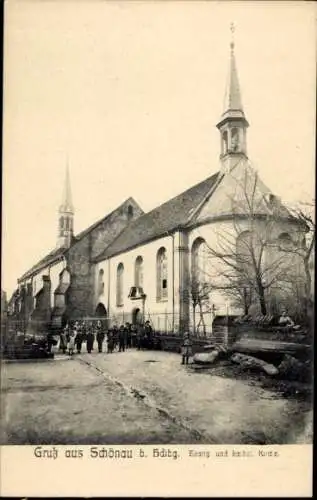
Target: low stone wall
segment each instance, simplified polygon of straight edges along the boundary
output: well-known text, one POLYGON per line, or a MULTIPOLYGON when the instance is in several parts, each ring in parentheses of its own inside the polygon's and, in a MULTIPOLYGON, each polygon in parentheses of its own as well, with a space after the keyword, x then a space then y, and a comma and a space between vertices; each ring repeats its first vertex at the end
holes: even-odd
MULTIPOLYGON (((177 335, 172 335, 160 334, 162 335, 157 335, 156 340, 157 344, 157 348, 164 351, 176 352, 180 352, 182 343, 182 337, 177 335)), ((192 346, 192 350, 194 354, 197 352, 203 352, 206 345, 211 344, 216 344, 215 339, 211 338, 213 337, 199 338, 191 337, 192 346)))

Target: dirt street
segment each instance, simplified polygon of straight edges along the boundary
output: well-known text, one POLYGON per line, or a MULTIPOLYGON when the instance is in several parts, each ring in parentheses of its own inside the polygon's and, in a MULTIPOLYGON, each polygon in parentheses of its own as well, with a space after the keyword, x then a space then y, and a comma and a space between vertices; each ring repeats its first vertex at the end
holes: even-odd
POLYGON ((132 350, 124 353, 102 354, 97 353, 76 355, 71 359, 59 355, 53 360, 43 362, 13 363, 2 363, 2 388, 1 397, 2 421, 1 444, 72 444, 128 444, 180 443, 264 444, 305 443, 311 440, 311 416, 310 403, 293 398, 286 398, 274 390, 264 389, 248 381, 216 375, 211 371, 196 372, 190 367, 181 366, 179 354, 156 351, 140 351, 132 350))

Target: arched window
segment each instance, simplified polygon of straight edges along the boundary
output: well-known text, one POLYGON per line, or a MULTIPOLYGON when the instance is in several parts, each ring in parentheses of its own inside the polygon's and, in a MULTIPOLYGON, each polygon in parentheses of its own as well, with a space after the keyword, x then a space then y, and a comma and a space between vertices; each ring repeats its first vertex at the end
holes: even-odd
POLYGON ((124 301, 123 295, 124 277, 124 267, 122 263, 120 263, 117 268, 117 306, 122 306, 124 301))
POLYGON ((135 262, 135 286, 138 287, 142 287, 143 289, 143 258, 140 256, 138 256, 135 262))
POLYGON ((129 205, 127 211, 128 216, 128 220, 131 220, 133 217, 134 212, 133 207, 132 205, 129 205))
POLYGON ((167 257, 167 253, 165 248, 161 247, 157 253, 157 300, 163 300, 167 298, 168 294, 168 280, 167 257))
POLYGON ((235 127, 231 129, 231 147, 232 151, 238 151, 239 149, 239 129, 235 127))
POLYGON ((251 245, 252 235, 250 231, 244 231, 237 236, 236 243, 236 251, 237 261, 240 263, 244 262, 248 262, 248 261, 250 257, 250 251, 251 245))
POLYGON ((261 240, 260 236, 257 232, 253 231, 244 231, 237 236, 236 243, 236 259, 238 264, 237 268, 240 275, 243 274, 249 277, 253 276, 257 269, 261 267, 262 262, 264 255, 264 244, 261 240))
POLYGON ((290 251, 293 247, 293 243, 291 237, 288 233, 284 232, 286 233, 281 233, 278 238, 278 247, 280 251, 290 251))
POLYGON ((194 242, 192 246, 192 279, 195 281, 204 282, 206 281, 207 261, 207 249, 206 244, 204 239, 199 237, 194 242))
POLYGON ((103 294, 104 290, 104 270, 102 269, 100 269, 98 275, 98 293, 99 295, 103 294))
POLYGON ((222 142, 223 140, 222 148, 223 154, 226 154, 228 151, 228 132, 226 131, 224 131, 222 135, 222 142))

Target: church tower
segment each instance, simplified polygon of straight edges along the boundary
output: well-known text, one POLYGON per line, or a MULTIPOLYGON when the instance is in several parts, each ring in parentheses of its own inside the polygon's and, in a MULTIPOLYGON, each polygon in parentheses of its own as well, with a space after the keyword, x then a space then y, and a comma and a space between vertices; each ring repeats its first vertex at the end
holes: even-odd
MULTIPOLYGON (((241 97, 234 50, 235 46, 233 38, 230 44, 230 64, 228 84, 226 91, 224 111, 218 124, 216 125, 220 132, 221 140, 221 149, 220 158, 224 172, 230 172, 239 161, 247 158, 247 149, 246 132, 249 124, 245 117, 241 97)), ((232 24, 231 29, 233 34, 234 28, 232 24)))
POLYGON ((58 219, 58 239, 57 246, 62 247, 68 248, 70 246, 73 235, 74 209, 72 202, 69 169, 67 164, 65 178, 64 188, 63 192, 62 203, 59 208, 58 219))

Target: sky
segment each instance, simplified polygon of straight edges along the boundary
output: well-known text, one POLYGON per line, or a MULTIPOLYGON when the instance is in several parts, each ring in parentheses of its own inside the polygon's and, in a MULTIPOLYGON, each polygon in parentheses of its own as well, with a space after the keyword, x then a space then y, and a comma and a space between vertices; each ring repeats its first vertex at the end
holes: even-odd
POLYGON ((230 22, 235 24, 235 50, 244 111, 250 124, 248 131, 248 156, 264 182, 278 196, 290 203, 314 198, 315 187, 315 150, 316 6, 314 2, 202 2, 162 1, 154 2, 72 0, 13 0, 5 5, 4 70, 3 222, 2 243, 2 287, 10 296, 16 285, 16 279, 57 244, 57 211, 61 201, 66 164, 69 164, 75 215, 75 234, 114 209, 131 195, 146 212, 219 170, 220 137, 216 125, 221 116, 229 67, 230 22))

